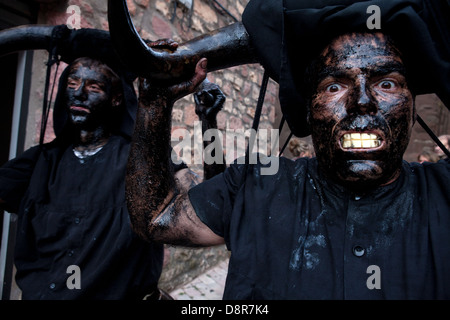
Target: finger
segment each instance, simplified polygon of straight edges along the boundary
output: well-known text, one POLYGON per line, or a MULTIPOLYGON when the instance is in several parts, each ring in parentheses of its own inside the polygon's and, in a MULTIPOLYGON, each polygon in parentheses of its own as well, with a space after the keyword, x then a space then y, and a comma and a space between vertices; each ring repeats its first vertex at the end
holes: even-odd
POLYGON ((215 100, 214 95, 209 92, 204 92, 203 97, 203 101, 204 99, 205 103, 210 104, 215 100))
POLYGON ((195 69, 195 73, 192 79, 191 80, 192 82, 195 86, 196 87, 205 81, 207 73, 207 59, 205 58, 203 58, 198 61, 195 69))
POLYGON ((199 60, 196 66, 194 75, 190 80, 172 87, 173 96, 178 99, 186 95, 194 92, 199 85, 203 82, 206 77, 207 71, 207 58, 203 58, 199 60))
POLYGON ((148 47, 159 49, 169 49, 167 50, 175 51, 178 47, 178 42, 177 42, 172 39, 158 39, 160 40, 152 41, 147 40, 145 41, 148 47))
POLYGON ((219 111, 222 109, 223 105, 223 103, 225 99, 217 99, 214 104, 212 108, 210 109, 215 109, 219 111))

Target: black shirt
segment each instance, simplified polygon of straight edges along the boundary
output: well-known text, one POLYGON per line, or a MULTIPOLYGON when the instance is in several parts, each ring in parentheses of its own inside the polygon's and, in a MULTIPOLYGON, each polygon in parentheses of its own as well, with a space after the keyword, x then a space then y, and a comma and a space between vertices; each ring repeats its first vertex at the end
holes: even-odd
POLYGON ((400 177, 394 183, 377 189, 366 195, 356 195, 324 178, 318 173, 316 160, 303 158, 295 161, 279 158, 279 171, 273 175, 260 175, 261 165, 250 165, 243 180, 244 165, 233 165, 222 174, 191 189, 189 193, 191 201, 200 219, 216 233, 224 237, 231 256, 224 295, 225 299, 450 299, 450 179, 448 162, 422 164, 404 163, 400 177))
POLYGON ((163 248, 161 244, 147 243, 139 239, 131 228, 125 198, 125 172, 129 149, 129 141, 120 136, 113 136, 98 153, 83 160, 79 159, 75 156, 71 147, 61 150, 57 148, 50 148, 44 153, 40 153, 36 146, 0 168, 0 198, 8 200, 9 209, 19 208, 18 219, 17 241, 15 251, 15 262, 17 269, 16 280, 22 291, 22 299, 141 299, 155 289, 162 270, 163 248), (69 289, 66 282, 74 272, 67 268, 72 265, 79 266, 81 289, 69 289))

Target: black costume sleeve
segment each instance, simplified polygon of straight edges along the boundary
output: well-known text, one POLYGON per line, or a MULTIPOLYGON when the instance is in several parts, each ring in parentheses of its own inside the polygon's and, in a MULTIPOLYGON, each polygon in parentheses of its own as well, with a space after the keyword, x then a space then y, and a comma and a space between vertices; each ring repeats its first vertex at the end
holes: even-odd
POLYGON ((222 173, 217 175, 212 178, 201 183, 189 190, 189 198, 195 210, 197 215, 203 223, 209 227, 215 233, 224 238, 227 244, 229 239, 228 228, 230 221, 233 207, 236 200, 236 196, 242 185, 242 175, 244 171, 244 165, 237 165, 233 164, 222 173))
POLYGON ((0 198, 6 203, 2 206, 10 212, 17 212, 22 198, 28 186, 38 157, 40 153, 40 148, 37 146, 29 149, 19 156, 5 163, 0 169, 0 198))

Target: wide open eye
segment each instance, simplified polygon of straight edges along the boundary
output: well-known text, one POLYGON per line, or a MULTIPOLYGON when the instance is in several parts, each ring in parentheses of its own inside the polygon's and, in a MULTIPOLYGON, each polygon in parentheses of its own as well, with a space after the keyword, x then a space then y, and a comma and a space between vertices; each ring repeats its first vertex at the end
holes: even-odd
POLYGON ((377 85, 380 89, 385 90, 391 90, 396 88, 396 83, 394 81, 390 80, 381 80, 377 85))
POLYGON ((340 84, 336 83, 331 83, 333 84, 328 85, 325 90, 326 92, 331 93, 336 93, 343 89, 343 88, 340 84))

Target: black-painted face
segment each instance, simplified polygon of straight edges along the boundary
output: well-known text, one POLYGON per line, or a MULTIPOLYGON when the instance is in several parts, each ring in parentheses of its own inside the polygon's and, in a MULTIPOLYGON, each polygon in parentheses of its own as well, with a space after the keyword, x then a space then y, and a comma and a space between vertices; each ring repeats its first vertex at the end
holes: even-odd
POLYGON ((403 63, 395 47, 388 42, 385 36, 378 34, 352 34, 339 37, 328 46, 322 53, 319 64, 319 80, 312 99, 309 118, 313 140, 319 165, 326 175, 350 189, 358 191, 389 183, 396 179, 400 173, 402 158, 408 144, 414 119, 413 97, 407 85, 403 63))
POLYGON ((104 124, 112 108, 112 83, 101 67, 95 66, 90 67, 79 64, 72 67, 68 77, 66 92, 67 106, 70 119, 72 123, 86 129, 94 129, 102 124, 104 124))

